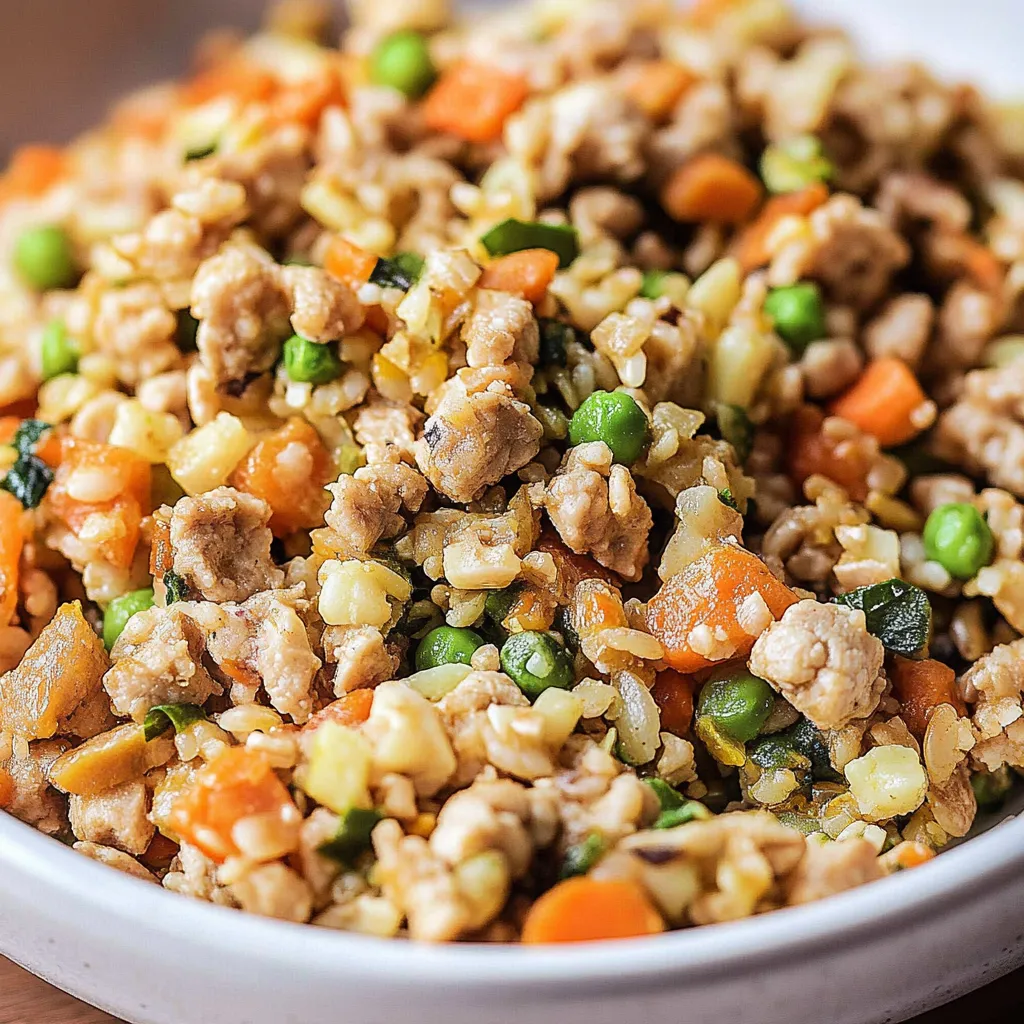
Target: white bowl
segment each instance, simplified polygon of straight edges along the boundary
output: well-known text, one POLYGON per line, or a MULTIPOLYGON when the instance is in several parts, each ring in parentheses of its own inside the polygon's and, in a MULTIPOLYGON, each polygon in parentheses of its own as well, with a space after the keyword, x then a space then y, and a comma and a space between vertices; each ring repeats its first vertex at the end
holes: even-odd
MULTIPOLYGON (((1024 820, 1008 821, 917 869, 821 902, 729 925, 717 925, 648 939, 551 948, 460 946, 432 948, 279 923, 184 899, 95 864, 0 813, 0 953, 75 995, 138 1024, 516 1024, 613 1024, 685 1020, 728 1024, 876 1024, 899 1021, 970 990, 1024 963, 1024 820)), ((816 18, 844 23, 877 55, 917 55, 956 76, 966 75, 1004 94, 1015 90, 1024 6, 1017 0, 985 0, 968 6, 932 0, 807 0, 801 5, 816 18)), ((216 21, 216 9, 230 0, 143 5, 97 0, 89 4, 61 5, 62 17, 97 19, 97 11, 160 11, 161 39, 187 39, 183 27, 216 21)), ((133 36, 121 23, 116 74, 118 92, 153 68, 153 38, 133 36)), ((76 113, 87 119, 113 78, 98 78, 96 60, 79 60, 76 113)), ((55 100, 21 84, 15 94, 38 130, 55 100)), ((66 21, 63 32, 48 37, 48 58, 80 48, 82 35, 66 21)), ((10 49, 12 10, 24 19, 35 7, 17 3, 0 12, 0 33, 10 49)))

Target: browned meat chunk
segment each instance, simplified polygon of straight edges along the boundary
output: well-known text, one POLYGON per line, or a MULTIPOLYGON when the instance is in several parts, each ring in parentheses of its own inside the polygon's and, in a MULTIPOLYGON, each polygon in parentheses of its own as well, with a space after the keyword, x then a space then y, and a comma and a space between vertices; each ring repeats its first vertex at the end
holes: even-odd
POLYGON ((135 615, 128 622, 112 650, 113 665, 102 681, 118 713, 141 721, 152 706, 182 702, 203 705, 211 695, 221 692, 221 687, 210 675, 202 663, 204 640, 201 629, 184 611, 181 603, 165 608, 155 607, 135 615))
POLYGON ((548 486, 544 498, 544 504, 552 523, 567 546, 578 554, 591 554, 597 561, 630 580, 639 579, 649 559, 647 538, 653 523, 651 511, 644 499, 637 494, 634 479, 625 467, 611 464, 611 451, 601 442, 593 442, 571 449, 559 470, 548 486))
POLYGON ((76 839, 116 848, 130 854, 139 855, 146 851, 155 833, 155 827, 148 819, 148 791, 142 780, 123 784, 96 796, 71 796, 69 802, 71 827, 76 839))
POLYGON ((794 905, 811 902, 881 878, 884 874, 875 850, 866 840, 854 838, 825 844, 808 843, 804 856, 787 881, 787 904, 794 905))
POLYGON ((538 359, 539 329, 531 304, 524 299, 502 292, 480 290, 475 309, 464 328, 463 337, 467 347, 466 360, 471 367, 498 366, 509 360, 532 365, 538 359))
POLYGON ((221 487, 197 497, 186 497, 179 500, 173 510, 170 529, 174 557, 173 568, 207 600, 218 602, 245 600, 260 591, 277 588, 283 583, 284 573, 273 564, 270 553, 272 534, 268 526, 271 510, 263 500, 227 487, 221 487))
POLYGON ((417 444, 417 460, 422 471, 437 490, 455 502, 467 503, 476 499, 491 485, 526 465, 539 451, 543 428, 531 413, 529 406, 513 397, 510 390, 496 384, 486 390, 470 394, 461 386, 450 387, 434 413, 427 421, 423 439, 417 444))
POLYGON ((280 269, 280 282, 292 308, 291 323, 295 332, 312 341, 323 343, 339 339, 361 326, 363 318, 362 308, 351 289, 319 268, 294 266, 285 266, 280 269))
POLYGON ((21 756, 16 752, 8 761, 0 761, 0 781, 7 773, 11 780, 10 792, 0 802, 0 808, 22 821, 49 834, 61 833, 67 826, 65 799, 48 783, 49 768, 57 758, 68 749, 69 744, 63 741, 49 740, 29 745, 28 756, 21 756))

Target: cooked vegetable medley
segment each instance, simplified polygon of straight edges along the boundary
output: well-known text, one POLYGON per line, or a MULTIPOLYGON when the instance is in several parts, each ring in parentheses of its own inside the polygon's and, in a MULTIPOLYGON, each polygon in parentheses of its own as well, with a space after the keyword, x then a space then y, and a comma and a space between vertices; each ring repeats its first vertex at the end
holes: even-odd
POLYGON ((90 857, 177 893, 287 920, 379 936, 540 943, 648 935, 808 902, 923 863, 1007 800, 1024 757, 1024 121, 965 86, 942 84, 919 66, 866 67, 838 33, 800 25, 780 0, 538 1, 455 25, 443 0, 352 0, 352 26, 338 46, 316 2, 287 0, 253 40, 205 46, 192 77, 129 96, 101 127, 67 147, 25 146, 0 181, 0 808, 90 857))

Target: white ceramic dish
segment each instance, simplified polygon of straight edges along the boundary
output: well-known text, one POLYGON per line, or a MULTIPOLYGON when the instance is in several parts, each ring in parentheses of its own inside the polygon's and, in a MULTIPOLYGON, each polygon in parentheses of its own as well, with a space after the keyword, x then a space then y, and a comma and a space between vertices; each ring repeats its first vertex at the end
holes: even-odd
MULTIPOLYGON (((521 1024, 613 1024, 686 1020, 695 1024, 879 1024, 901 1020, 970 990, 1024 963, 1024 820, 1009 821, 916 870, 810 906, 750 920, 642 940, 542 949, 467 946, 427 948, 272 922, 182 899, 93 863, 0 813, 0 951, 47 980, 136 1024, 521 1024)), ((1019 0, 983 0, 970 6, 932 0, 807 0, 801 5, 815 17, 848 25, 876 54, 910 54, 1007 95, 1017 86, 1024 7, 1019 0)), ((116 81, 84 56, 76 65, 76 114, 87 124, 96 95, 121 91, 167 58, 155 63, 152 35, 131 35, 138 22, 109 16, 118 6, 128 14, 142 10, 130 1, 98 0, 93 4, 59 5, 65 18, 105 16, 118 56, 116 81)), ((242 11, 240 0, 172 0, 144 5, 171 48, 187 42, 191 27, 217 22, 216 10, 242 11)), ((60 65, 60 52, 82 52, 84 35, 66 20, 58 36, 41 36, 34 56, 49 68, 60 65)), ((25 89, 14 90, 27 124, 47 124, 46 111, 61 105, 55 90, 25 89)), ((17 23, 34 5, 0 6, 0 39, 20 44, 17 23)), ((0 62, 0 95, 13 95, 4 85, 11 64, 0 62)), ((70 128, 65 112, 58 134, 70 128)))

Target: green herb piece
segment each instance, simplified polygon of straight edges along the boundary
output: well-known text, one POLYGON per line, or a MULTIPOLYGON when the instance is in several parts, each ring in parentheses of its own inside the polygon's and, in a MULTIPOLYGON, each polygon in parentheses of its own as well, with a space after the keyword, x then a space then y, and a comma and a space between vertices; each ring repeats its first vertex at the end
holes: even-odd
POLYGON ((815 725, 806 718, 802 718, 791 727, 786 732, 794 748, 809 760, 811 764, 813 778, 818 781, 835 782, 842 782, 844 777, 833 768, 827 745, 822 735, 815 725))
POLYGON ((654 791, 659 800, 660 808, 662 812, 676 809, 682 806, 686 801, 682 794, 668 783, 657 777, 646 777, 643 781, 654 791))
POLYGON ((375 84, 388 86, 397 90, 410 99, 419 99, 430 87, 436 78, 437 73, 431 58, 427 38, 420 33, 412 30, 401 30, 388 35, 378 43, 371 56, 370 77, 375 84))
POLYGON ((670 829, 699 820, 706 820, 713 817, 713 813, 702 803, 692 800, 687 800, 678 807, 663 811, 655 821, 652 827, 656 829, 670 829))
POLYGON ((218 139, 204 144, 198 144, 186 150, 184 157, 185 162, 190 162, 204 159, 216 153, 218 146, 218 139))
POLYGON ((559 257, 561 270, 568 267, 579 254, 579 244, 576 229, 568 225, 549 224, 540 222, 528 222, 510 218, 499 224, 482 236, 480 240, 490 255, 501 256, 528 249, 541 248, 555 252, 559 257))
POLYGON ((78 347, 68 335, 64 321, 57 319, 48 323, 42 335, 41 354, 41 367, 44 380, 49 380, 61 374, 73 373, 77 370, 79 358, 78 347))
POLYGON ((189 600, 190 589, 183 577, 171 569, 163 574, 163 582, 165 589, 165 604, 170 605, 179 601, 185 601, 189 600))
POLYGON ((383 815, 375 809, 351 808, 342 813, 336 834, 318 847, 320 853, 347 866, 352 864, 359 856, 370 848, 371 843, 370 839, 373 828, 383 819, 383 815))
POLYGON ((343 365, 332 344, 319 344, 296 334, 285 341, 283 348, 283 358, 286 373, 291 380, 305 383, 324 384, 336 379, 342 374, 343 365))
POLYGON ((969 580, 992 561, 995 549, 994 536, 984 516, 974 505, 965 502, 944 504, 934 509, 929 515, 924 528, 922 537, 926 556, 931 560, 938 562, 956 579, 969 580))
POLYGON ((177 311, 176 343, 181 352, 192 352, 197 350, 197 337, 199 322, 187 308, 177 311))
POLYGON ((484 645, 484 640, 475 632, 467 628, 452 627, 445 625, 434 629, 424 637, 417 648, 415 662, 417 670, 421 671, 446 664, 470 664, 475 651, 484 645))
POLYGON ((715 414, 718 430, 724 440, 731 444, 735 452, 738 463, 742 465, 749 456, 753 446, 754 428, 745 409, 737 405, 726 403, 718 403, 715 407, 715 414))
POLYGON ((596 391, 585 399, 573 415, 569 425, 569 443, 574 446, 587 442, 602 441, 609 447, 616 463, 629 466, 636 462, 644 453, 650 442, 651 432, 647 417, 636 401, 624 392, 596 391))
POLYGON ((911 658, 920 656, 928 645, 931 626, 931 609, 926 592, 915 586, 895 578, 881 583, 862 587, 836 597, 835 603, 864 611, 868 631, 879 639, 890 652, 911 658))
POLYGON ((796 355, 802 354, 809 344, 824 337, 826 332, 824 305, 819 287, 813 282, 800 282, 794 285, 771 289, 764 303, 764 312, 773 319, 775 331, 796 355))
POLYGON ((34 449, 43 434, 52 429, 52 425, 44 421, 33 419, 27 419, 22 421, 17 429, 12 443, 19 455, 29 455, 34 453, 34 449))
POLYGON ((417 253, 400 253, 389 259, 383 258, 378 259, 368 281, 381 287, 392 287, 407 291, 418 279, 423 269, 424 261, 417 253))
POLYGON ((143 723, 144 737, 147 742, 151 741, 166 732, 169 728, 173 728, 176 733, 180 732, 196 721, 205 720, 207 717, 202 707, 192 704, 183 703, 154 706, 148 710, 143 723))
POLYGON ((514 583, 502 589, 490 591, 487 596, 484 608, 485 614, 497 625, 502 625, 522 589, 522 583, 514 583))
POLYGON ((551 634, 535 631, 523 631, 510 636, 501 648, 500 661, 502 669, 519 687, 527 697, 534 699, 551 686, 568 690, 573 684, 575 675, 573 660, 570 654, 551 634))
POLYGON ((740 512, 739 507, 730 489, 726 488, 718 493, 718 497, 721 503, 734 510, 740 512))
POLYGON ((767 682, 745 671, 740 671, 726 678, 708 680, 703 687, 698 700, 697 717, 710 719, 717 731, 738 742, 744 743, 754 738, 770 715, 775 703, 774 693, 767 682))
POLYGON ((540 326, 539 362, 541 366, 565 366, 567 362, 567 345, 576 340, 576 333, 573 327, 561 321, 548 318, 541 318, 540 326))
POLYGON ((811 818, 789 811, 776 812, 776 816, 780 823, 787 827, 797 831, 806 836, 811 834, 820 830, 818 822, 811 818))
POLYGON ((653 300, 661 297, 664 293, 664 282, 669 273, 663 270, 649 270, 643 273, 641 288, 639 293, 641 297, 653 300))
POLYGON ((46 225, 26 229, 17 238, 14 245, 13 259, 15 268, 27 285, 40 292, 52 289, 70 287, 78 280, 78 272, 70 240, 63 228, 55 225, 46 225))
POLYGON ((799 752, 795 747, 791 737, 785 731, 757 738, 751 745, 748 752, 751 761, 764 770, 773 771, 784 769, 803 772, 809 771, 811 767, 809 759, 799 752))
POLYGON ((806 134, 794 137, 782 142, 771 144, 763 151, 760 163, 761 176, 769 191, 776 194, 797 192, 817 182, 828 182, 834 174, 834 165, 824 154, 821 140, 813 135, 806 134))
POLYGON ((979 809, 986 811, 998 810, 1005 802, 1013 785, 1013 778, 1008 767, 1004 766, 994 772, 976 772, 971 777, 971 784, 979 809))
POLYGON ((560 880, 585 875, 594 867, 607 850, 607 842, 601 834, 592 832, 582 841, 569 847, 566 852, 559 874, 560 880))
POLYGON ((123 595, 112 600, 106 608, 103 621, 103 642, 108 651, 112 648, 128 622, 136 614, 154 606, 154 592, 152 588, 144 588, 123 595))
POLYGON ((0 482, 0 488, 13 495, 25 509, 34 509, 40 504, 45 493, 53 480, 53 471, 37 456, 32 454, 18 456, 17 460, 0 482))

